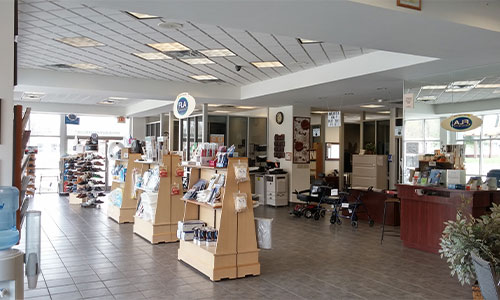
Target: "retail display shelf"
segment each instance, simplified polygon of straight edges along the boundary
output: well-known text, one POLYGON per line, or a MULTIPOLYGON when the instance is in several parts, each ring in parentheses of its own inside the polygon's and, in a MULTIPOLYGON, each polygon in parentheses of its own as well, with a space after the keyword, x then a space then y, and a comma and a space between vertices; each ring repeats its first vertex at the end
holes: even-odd
POLYGON ((120 184, 125 184, 125 182, 124 181, 116 180, 112 180, 112 182, 120 184))
POLYGON ((143 164, 159 164, 159 162, 155 161, 146 161, 136 160, 133 162, 143 164))
POLYGON ((182 162, 181 165, 183 167, 185 167, 199 169, 203 169, 220 170, 227 170, 227 167, 213 167, 201 165, 202 166, 198 165, 189 164, 185 162, 182 162))
POLYGON ((190 203, 201 206, 211 208, 222 208, 222 203, 216 203, 213 205, 207 204, 209 203, 200 202, 193 200, 181 198, 181 200, 186 201, 184 202, 190 203))
POLYGON ((137 187, 136 189, 142 191, 142 192, 146 192, 152 194, 158 194, 158 192, 155 192, 152 190, 141 187, 137 187))

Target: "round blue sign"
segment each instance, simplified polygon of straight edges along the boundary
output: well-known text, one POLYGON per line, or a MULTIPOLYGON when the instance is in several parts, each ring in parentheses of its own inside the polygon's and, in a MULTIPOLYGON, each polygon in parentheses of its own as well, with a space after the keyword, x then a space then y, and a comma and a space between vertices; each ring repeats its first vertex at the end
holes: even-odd
POLYGON ((451 120, 450 125, 453 128, 457 130, 465 130, 469 129, 472 125, 472 119, 468 117, 462 116, 460 117, 458 117, 451 120))
POLYGON ((177 111, 179 115, 184 115, 187 113, 188 109, 188 101, 185 97, 181 97, 178 101, 177 106, 177 111))

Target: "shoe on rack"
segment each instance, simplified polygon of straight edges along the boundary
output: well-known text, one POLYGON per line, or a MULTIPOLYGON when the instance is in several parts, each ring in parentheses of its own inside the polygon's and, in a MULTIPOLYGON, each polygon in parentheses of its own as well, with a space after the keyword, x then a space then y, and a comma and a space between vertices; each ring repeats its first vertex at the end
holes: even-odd
POLYGON ((105 202, 99 199, 98 199, 94 201, 96 202, 94 203, 98 204, 102 204, 105 202))
POLYGON ((99 192, 97 196, 100 197, 104 197, 107 195, 102 192, 100 192, 100 194, 99 192))
POLYGON ((79 193, 81 194, 77 195, 77 198, 81 198, 79 199, 84 198, 86 197, 86 194, 83 193, 79 193))
POLYGON ((96 173, 92 174, 92 178, 98 178, 102 179, 104 177, 98 174, 94 174, 96 173))
POLYGON ((81 207, 86 208, 94 208, 96 207, 96 203, 94 201, 90 200, 90 201, 85 202, 81 204, 81 207))
POLYGON ((96 161, 92 164, 95 166, 103 166, 104 164, 98 161, 96 161))

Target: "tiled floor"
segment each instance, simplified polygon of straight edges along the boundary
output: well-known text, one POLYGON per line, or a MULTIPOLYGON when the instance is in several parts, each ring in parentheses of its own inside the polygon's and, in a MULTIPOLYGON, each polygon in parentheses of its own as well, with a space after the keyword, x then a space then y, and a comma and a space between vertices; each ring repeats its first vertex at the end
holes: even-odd
POLYGON ((462 287, 455 278, 450 277, 446 264, 436 255, 405 248, 401 244, 399 237, 387 235, 383 245, 379 244, 380 228, 377 224, 372 228, 362 222, 357 230, 346 224, 339 226, 329 224, 327 219, 319 221, 292 218, 285 208, 258 207, 255 215, 274 218, 273 226, 273 250, 263 250, 260 254, 262 276, 213 283, 192 268, 177 260, 177 244, 162 244, 153 246, 132 233, 132 224, 119 225, 106 217, 104 209, 86 209, 69 205, 66 199, 57 196, 37 195, 32 208, 42 210, 43 236, 42 275, 37 290, 26 290, 25 298, 42 299, 62 299, 67 300, 84 298, 103 299, 315 299, 471 299, 471 287, 462 287))

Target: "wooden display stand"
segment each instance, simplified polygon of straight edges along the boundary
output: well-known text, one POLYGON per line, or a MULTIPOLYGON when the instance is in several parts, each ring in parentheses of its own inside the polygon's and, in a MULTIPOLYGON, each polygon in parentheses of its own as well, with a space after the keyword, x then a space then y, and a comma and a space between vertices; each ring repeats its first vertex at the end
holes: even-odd
POLYGON ((133 154, 129 152, 129 149, 122 149, 122 157, 128 154, 128 158, 118 159, 115 161, 115 165, 123 164, 127 167, 127 171, 124 183, 113 179, 111 190, 118 188, 123 189, 122 202, 121 208, 109 203, 107 211, 108 217, 119 223, 134 223, 134 217, 137 205, 137 196, 132 198, 132 193, 134 192, 133 177, 134 169, 139 169, 139 172, 143 173, 143 169, 146 165, 134 162, 141 158, 141 154, 133 154))
POLYGON ((248 158, 229 158, 228 169, 200 167, 192 166, 189 186, 191 187, 201 178, 208 180, 216 173, 226 174, 225 186, 222 190, 221 205, 212 206, 207 204, 194 201, 184 200, 186 205, 184 220, 200 220, 217 229, 218 233, 217 245, 212 247, 198 245, 191 241, 180 241, 180 247, 178 251, 178 259, 190 265, 209 277, 212 281, 216 281, 227 278, 231 279, 260 274, 260 267, 255 229, 254 216, 252 206, 250 180, 238 184, 235 179, 234 164, 239 163, 248 163, 248 158), (247 210, 236 214, 233 196, 237 191, 247 194, 247 210))
MULTIPOLYGON (((167 168, 168 177, 160 177, 160 182, 159 186, 156 213, 152 221, 147 221, 137 216, 134 217, 135 221, 133 228, 133 232, 154 244, 165 242, 177 242, 177 229, 178 221, 183 220, 184 210, 184 203, 181 201, 182 193, 178 195, 172 195, 171 190, 175 183, 182 192, 182 177, 176 176, 175 171, 180 164, 182 158, 178 155, 169 154, 163 156, 163 167, 167 168)), ((144 193, 144 190, 139 193, 144 193)))

